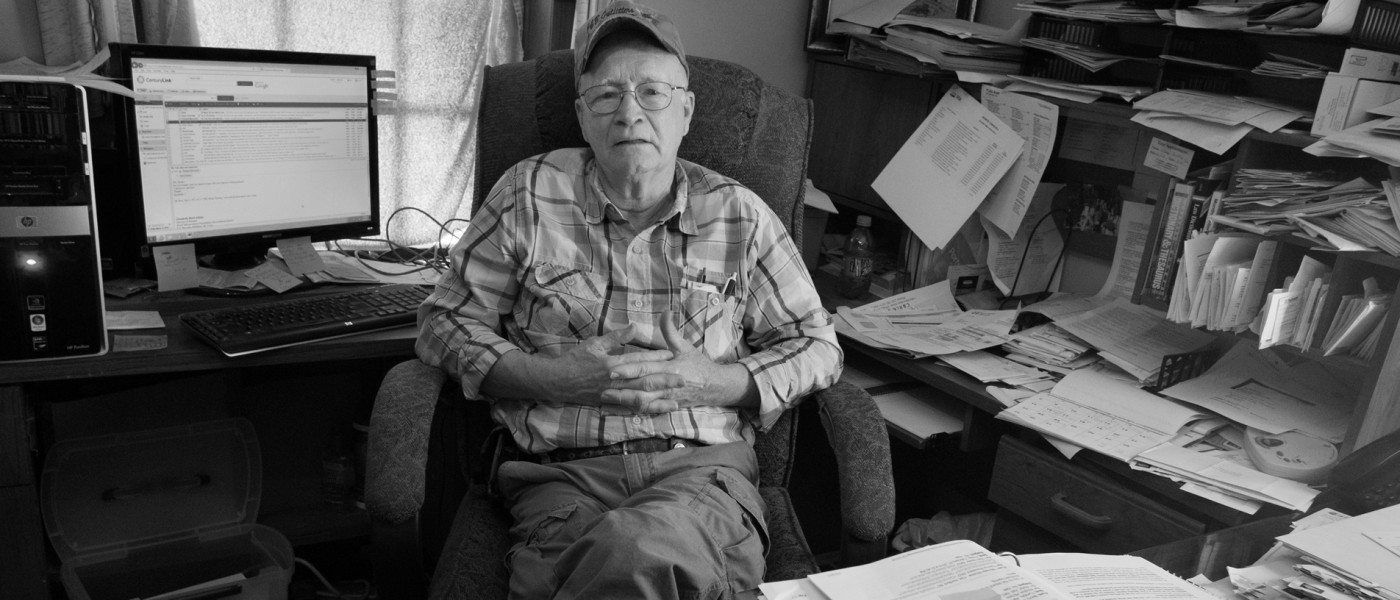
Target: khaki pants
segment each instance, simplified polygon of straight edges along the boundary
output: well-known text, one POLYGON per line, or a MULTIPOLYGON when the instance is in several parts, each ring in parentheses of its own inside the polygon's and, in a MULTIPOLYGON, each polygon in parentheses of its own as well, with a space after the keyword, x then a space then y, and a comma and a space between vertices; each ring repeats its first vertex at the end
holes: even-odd
POLYGON ((511 571, 511 599, 731 598, 762 583, 768 542, 763 504, 755 485, 758 469, 753 448, 741 442, 716 446, 683 448, 657 453, 611 456, 542 465, 526 462, 508 462, 501 465, 498 482, 513 515, 512 549, 507 560, 511 571))

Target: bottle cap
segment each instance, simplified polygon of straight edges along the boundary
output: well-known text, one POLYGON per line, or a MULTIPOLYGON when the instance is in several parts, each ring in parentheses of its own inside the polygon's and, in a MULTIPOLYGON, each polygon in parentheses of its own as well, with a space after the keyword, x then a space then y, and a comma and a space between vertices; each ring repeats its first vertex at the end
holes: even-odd
POLYGON ((869 227, 871 224, 871 217, 868 215, 859 215, 856 220, 856 225, 860 227, 869 227))

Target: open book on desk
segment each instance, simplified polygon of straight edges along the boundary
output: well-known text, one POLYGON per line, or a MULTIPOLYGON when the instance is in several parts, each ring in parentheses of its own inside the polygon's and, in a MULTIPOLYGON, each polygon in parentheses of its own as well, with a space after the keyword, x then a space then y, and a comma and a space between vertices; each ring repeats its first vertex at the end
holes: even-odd
POLYGON ((759 585, 766 600, 914 600, 985 600, 1014 598, 1018 600, 1081 600, 1111 598, 1118 600, 1163 600, 1186 599, 1211 600, 1215 597, 1142 558, 1133 556, 1062 553, 1016 556, 998 555, 969 540, 957 540, 905 552, 869 564, 810 575, 805 579, 759 585))

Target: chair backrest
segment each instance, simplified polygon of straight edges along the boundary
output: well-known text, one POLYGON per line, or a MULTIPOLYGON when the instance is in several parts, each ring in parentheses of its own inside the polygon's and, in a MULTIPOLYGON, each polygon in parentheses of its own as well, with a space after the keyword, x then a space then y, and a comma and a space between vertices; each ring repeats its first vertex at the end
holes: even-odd
MULTIPOLYGON (((696 95, 695 116, 678 152, 679 156, 735 179, 758 194, 777 213, 800 249, 804 186, 812 127, 811 102, 763 81, 749 69, 730 62, 689 55, 690 88, 696 95)), ((520 160, 555 149, 586 146, 574 110, 573 50, 559 50, 531 60, 487 68, 478 117, 476 181, 473 208, 479 206, 501 175, 520 160)), ((764 485, 786 485, 790 471, 796 414, 792 410, 757 443, 764 485)))

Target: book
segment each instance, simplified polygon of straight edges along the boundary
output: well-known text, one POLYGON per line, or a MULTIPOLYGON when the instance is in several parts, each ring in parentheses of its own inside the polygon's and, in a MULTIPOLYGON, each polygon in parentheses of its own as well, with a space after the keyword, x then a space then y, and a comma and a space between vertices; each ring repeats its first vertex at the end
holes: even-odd
POLYGON ((1159 600, 1164 598, 1210 600, 1215 598, 1205 591, 1141 557, 1124 555, 1105 555, 1082 553, 1059 553, 1020 555, 997 555, 970 540, 955 540, 912 550, 864 565, 813 574, 802 580, 761 584, 760 589, 767 598, 807 597, 834 600, 892 600, 906 598, 1038 598, 1052 600, 1085 600, 1103 598, 1122 600, 1159 600))
POLYGON ((1150 251, 1144 252, 1144 266, 1140 271, 1139 290, 1134 302, 1164 311, 1168 310, 1182 243, 1186 237, 1187 226, 1194 195, 1195 184, 1189 181, 1175 180, 1168 186, 1170 194, 1159 203, 1154 213, 1150 251))

